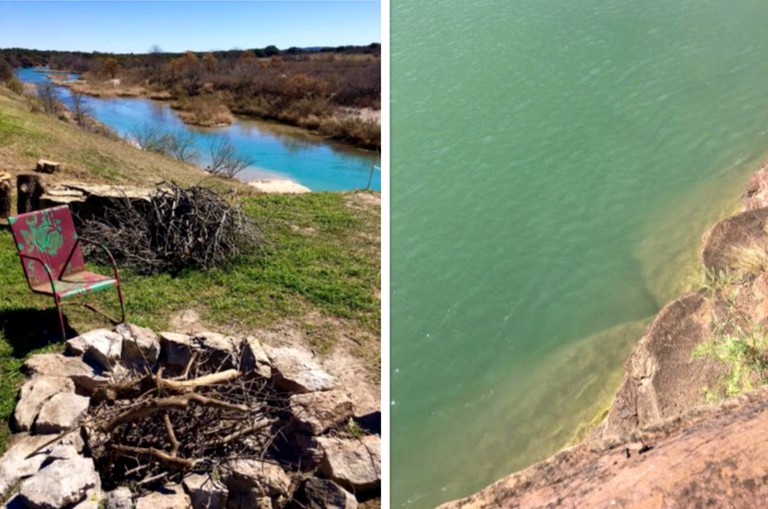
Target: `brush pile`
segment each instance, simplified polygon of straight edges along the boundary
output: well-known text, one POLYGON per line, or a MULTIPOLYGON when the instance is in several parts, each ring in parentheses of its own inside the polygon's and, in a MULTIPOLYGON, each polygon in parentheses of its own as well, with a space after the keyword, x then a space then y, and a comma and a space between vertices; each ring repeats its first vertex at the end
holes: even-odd
MULTIPOLYGON (((257 226, 244 212, 233 194, 225 197, 212 189, 200 186, 182 188, 173 183, 163 183, 152 197, 137 204, 135 200, 114 200, 102 214, 86 220, 82 232, 83 237, 105 245, 123 267, 129 267, 138 274, 165 273, 175 274, 188 267, 210 268, 223 265, 234 257, 247 252, 260 244, 257 226)), ((97 259, 102 255, 99 250, 95 250, 90 254, 97 259)))

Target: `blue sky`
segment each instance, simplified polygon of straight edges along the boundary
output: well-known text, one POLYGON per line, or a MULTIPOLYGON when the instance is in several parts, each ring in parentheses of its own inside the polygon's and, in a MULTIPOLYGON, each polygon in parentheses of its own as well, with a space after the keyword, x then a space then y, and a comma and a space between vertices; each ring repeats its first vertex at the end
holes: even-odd
POLYGON ((38 2, 0 1, 0 48, 15 47, 80 51, 126 52, 145 53, 155 44, 170 52, 261 48, 271 44, 280 48, 317 46, 364 45, 381 41, 380 2, 375 0, 317 1, 277 1, 184 1, 146 2, 126 1, 82 2, 78 1, 38 2))

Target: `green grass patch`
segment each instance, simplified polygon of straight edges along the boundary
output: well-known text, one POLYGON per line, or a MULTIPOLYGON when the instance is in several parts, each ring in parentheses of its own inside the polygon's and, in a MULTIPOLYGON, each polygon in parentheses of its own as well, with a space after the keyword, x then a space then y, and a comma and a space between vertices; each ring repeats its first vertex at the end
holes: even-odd
MULTIPOLYGON (((380 210, 377 206, 349 207, 353 195, 346 193, 311 193, 297 196, 257 196, 244 199, 245 210, 261 225, 266 244, 256 252, 239 258, 229 267, 209 271, 187 270, 174 277, 167 275, 139 276, 125 271, 122 276, 128 321, 158 330, 166 328, 172 314, 191 308, 199 312, 203 321, 214 329, 247 331, 291 320, 301 323, 310 315, 342 320, 347 328, 365 335, 380 336, 380 303, 375 293, 380 287, 380 210)), ((57 336, 57 321, 52 299, 29 293, 9 230, 3 227, 0 231, 0 286, 3 290, 0 308, 0 418, 6 423, 13 410, 18 383, 22 380, 19 368, 30 353, 62 347, 59 342, 49 343, 50 339, 57 336)), ((69 325, 80 332, 109 325, 102 317, 78 306, 64 307, 69 325)), ((331 351, 339 332, 325 324, 307 324, 308 343, 321 354, 331 351)), ((92 296, 104 310, 117 313, 116 293, 109 290, 92 296)), ((380 358, 361 348, 358 353, 374 371, 380 358)), ((9 433, 8 426, 0 426, 0 450, 9 433)), ((96 266, 95 271, 107 273, 105 268, 96 266)))

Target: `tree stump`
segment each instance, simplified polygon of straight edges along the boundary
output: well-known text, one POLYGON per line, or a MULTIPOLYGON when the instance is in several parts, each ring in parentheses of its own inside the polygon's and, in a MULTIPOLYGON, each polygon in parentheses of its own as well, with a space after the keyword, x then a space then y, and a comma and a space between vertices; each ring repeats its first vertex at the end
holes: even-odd
POLYGON ((57 171, 60 167, 60 163, 52 161, 44 160, 40 160, 37 162, 36 171, 42 173, 46 173, 51 174, 57 171))
POLYGON ((0 173, 0 219, 6 218, 11 214, 12 184, 11 175, 7 173, 0 173))
POLYGON ((44 191, 41 177, 34 174, 21 174, 17 176, 17 212, 20 214, 34 211, 40 209, 40 198, 44 191))

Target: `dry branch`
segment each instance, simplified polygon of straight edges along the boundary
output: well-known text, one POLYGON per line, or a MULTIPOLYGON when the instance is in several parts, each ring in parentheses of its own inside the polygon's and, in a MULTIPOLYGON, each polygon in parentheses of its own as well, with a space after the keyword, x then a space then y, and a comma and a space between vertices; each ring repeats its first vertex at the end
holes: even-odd
POLYGON ((207 406, 240 412, 248 412, 252 409, 246 405, 242 405, 234 404, 200 395, 195 393, 181 395, 164 398, 158 398, 150 400, 143 406, 136 408, 132 408, 120 415, 107 426, 107 430, 122 424, 129 423, 138 421, 160 411, 167 409, 183 409, 188 407, 192 402, 202 406, 207 406))
POLYGON ((112 384, 106 389, 113 395, 92 408, 85 424, 88 445, 103 479, 110 479, 108 489, 127 483, 147 491, 162 482, 178 482, 189 472, 209 474, 233 458, 273 458, 280 453, 275 445, 285 424, 290 421, 287 396, 277 391, 269 381, 254 373, 246 375, 235 369, 220 369, 239 364, 237 360, 243 351, 234 352, 223 361, 220 354, 204 348, 185 366, 182 377, 168 378, 162 365, 153 373, 134 371, 130 380, 112 384))

